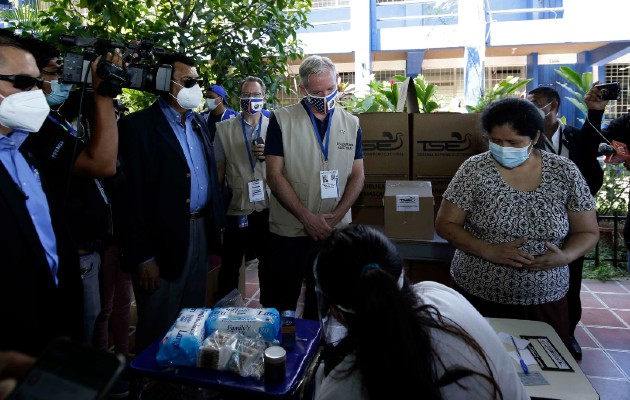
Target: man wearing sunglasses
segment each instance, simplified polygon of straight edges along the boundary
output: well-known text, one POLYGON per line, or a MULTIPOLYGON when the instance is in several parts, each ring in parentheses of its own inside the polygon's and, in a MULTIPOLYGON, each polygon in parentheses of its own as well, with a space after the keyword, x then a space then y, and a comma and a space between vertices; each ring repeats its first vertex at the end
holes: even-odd
MULTIPOLYGON (((583 135, 581 130, 572 126, 564 124, 558 117, 561 99, 557 91, 550 86, 541 86, 528 92, 528 99, 536 105, 544 115, 545 131, 542 140, 538 141, 537 146, 544 150, 566 157, 574 162, 587 182, 591 193, 594 197, 603 184, 603 172, 597 158, 600 139, 595 136, 583 135)), ((581 359, 582 355, 581 347, 575 338, 574 333, 582 313, 580 295, 584 257, 581 257, 569 264, 569 290, 567 294, 569 330, 569 350, 575 359, 581 359)))
POLYGON ((138 317, 136 336, 136 351, 140 352, 167 332, 182 308, 205 306, 209 252, 218 254, 221 232, 225 225, 225 218, 213 147, 209 137, 206 121, 193 110, 201 105, 203 97, 193 60, 181 54, 171 54, 160 59, 160 64, 172 65, 170 92, 160 93, 159 99, 148 108, 119 119, 121 163, 126 177, 122 204, 123 214, 123 251, 125 264, 132 274, 138 317))
MULTIPOLYGON (((29 40, 43 80, 42 88, 47 102, 52 109, 39 132, 30 135, 25 144, 42 163, 42 173, 49 185, 52 193, 63 206, 62 211, 80 256, 80 267, 84 293, 84 320, 83 341, 91 345, 95 323, 100 311, 99 273, 103 244, 112 230, 110 202, 105 192, 103 183, 98 179, 112 176, 116 171, 118 134, 112 98, 98 93, 98 88, 102 81, 98 74, 94 74, 89 92, 85 86, 75 92, 83 99, 81 124, 76 119, 80 106, 78 102, 67 102, 71 86, 60 82, 62 71, 59 51, 49 43, 37 40, 29 40), (80 96, 83 89, 84 95, 80 96)), ((121 63, 120 57, 116 53, 103 56, 103 60, 121 63)))
POLYGON ((23 144, 30 134, 39 130, 49 111, 44 95, 37 85, 41 82, 39 69, 26 42, 0 29, 0 253, 2 257, 0 272, 0 320, 6 322, 0 333, 0 350, 10 349, 36 355, 55 337, 65 335, 77 339, 81 339, 83 300, 77 252, 65 230, 63 218, 42 176, 40 161, 23 144))

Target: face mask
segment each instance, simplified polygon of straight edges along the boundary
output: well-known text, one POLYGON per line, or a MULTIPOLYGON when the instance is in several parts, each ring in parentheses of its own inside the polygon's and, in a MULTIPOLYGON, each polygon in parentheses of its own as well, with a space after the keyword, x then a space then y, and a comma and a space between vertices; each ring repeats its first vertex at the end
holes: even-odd
POLYGON ((264 99, 260 98, 240 98, 240 103, 242 111, 252 114, 255 114, 259 112, 263 109, 264 99))
POLYGON ((215 110, 218 106, 219 104, 215 101, 219 99, 218 98, 212 99, 213 98, 210 98, 206 99, 206 104, 209 111, 211 111, 215 110))
POLYGON ((3 99, 0 105, 0 124, 8 128, 23 130, 29 132, 38 132, 50 111, 48 104, 42 90, 32 90, 17 93, 7 96, 0 95, 3 99))
POLYGON ((307 98, 310 104, 318 113, 325 114, 329 112, 330 110, 334 109, 336 103, 336 99, 338 92, 336 89, 334 92, 329 95, 325 97, 313 96, 307 93, 307 98))
POLYGON ((524 163, 529 157, 533 146, 519 147, 503 147, 490 141, 490 151, 494 159, 506 168, 514 168, 524 163))
POLYGON ((51 94, 45 94, 46 100, 50 106, 56 106, 61 104, 66 101, 69 96, 70 92, 72 88, 72 84, 63 84, 59 83, 59 80, 46 81, 49 82, 51 86, 51 94))
POLYGON ((176 99, 178 103, 182 108, 187 109, 193 109, 199 106, 203 98, 203 93, 199 85, 196 84, 190 88, 186 88, 177 82, 173 81, 173 82, 181 87, 181 89, 177 95, 176 99))

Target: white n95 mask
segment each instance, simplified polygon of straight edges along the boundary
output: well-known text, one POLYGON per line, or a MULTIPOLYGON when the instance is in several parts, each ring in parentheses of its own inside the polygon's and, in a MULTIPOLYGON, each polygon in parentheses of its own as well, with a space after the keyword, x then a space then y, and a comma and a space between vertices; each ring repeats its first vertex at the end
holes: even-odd
POLYGON ((3 99, 0 105, 0 124, 8 128, 23 130, 29 132, 38 132, 50 111, 45 95, 41 89, 28 91, 20 92, 5 97, 0 94, 3 99))

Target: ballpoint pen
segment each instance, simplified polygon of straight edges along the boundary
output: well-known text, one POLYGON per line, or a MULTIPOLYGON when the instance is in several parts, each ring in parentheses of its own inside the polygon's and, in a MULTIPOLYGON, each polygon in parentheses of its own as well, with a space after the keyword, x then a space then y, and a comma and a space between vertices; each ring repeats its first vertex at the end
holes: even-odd
POLYGON ((526 364, 522 358, 518 346, 517 346, 513 336, 510 336, 512 342, 516 350, 517 356, 518 354, 519 361, 524 373, 527 375, 528 373, 528 369, 526 364))

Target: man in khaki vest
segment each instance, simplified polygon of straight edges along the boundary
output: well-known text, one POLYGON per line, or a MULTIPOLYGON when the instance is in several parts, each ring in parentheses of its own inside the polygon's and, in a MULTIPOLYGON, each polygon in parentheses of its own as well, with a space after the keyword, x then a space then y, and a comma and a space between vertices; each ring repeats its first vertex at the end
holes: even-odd
POLYGON ((265 150, 267 169, 267 181, 272 193, 270 200, 270 223, 272 251, 269 268, 270 287, 267 307, 274 307, 281 311, 296 309, 303 281, 307 280, 303 318, 318 319, 312 265, 318 251, 318 242, 328 237, 334 228, 345 226, 351 222, 350 209, 363 187, 364 174, 361 132, 358 119, 336 105, 337 91, 337 73, 334 64, 326 57, 314 55, 304 59, 300 67, 300 89, 306 96, 300 103, 274 111, 270 119, 265 150))
POLYGON ((224 248, 222 264, 219 271, 217 298, 221 298, 238 287, 239 271, 246 250, 251 247, 255 250, 258 261, 258 269, 261 305, 266 306, 267 282, 265 273, 269 262, 269 214, 268 203, 269 197, 266 179, 264 146, 269 119, 262 113, 266 89, 264 83, 260 78, 248 76, 241 85, 240 102, 241 112, 237 117, 222 121, 216 124, 215 152, 219 177, 222 186, 225 179, 232 195, 227 211, 227 226, 224 235, 224 248))

